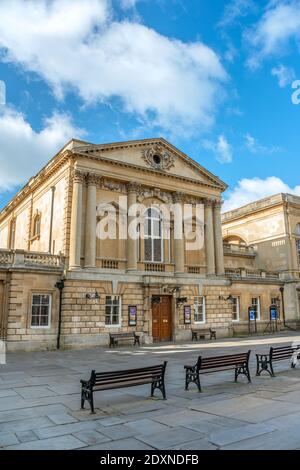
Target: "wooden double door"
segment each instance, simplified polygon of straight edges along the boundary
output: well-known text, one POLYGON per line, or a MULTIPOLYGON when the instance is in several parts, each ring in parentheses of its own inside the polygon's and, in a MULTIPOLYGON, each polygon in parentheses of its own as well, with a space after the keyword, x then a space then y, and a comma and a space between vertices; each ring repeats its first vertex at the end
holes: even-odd
POLYGON ((172 297, 166 296, 160 296, 160 302, 156 302, 152 304, 152 334, 154 342, 165 341, 170 341, 172 338, 172 297))

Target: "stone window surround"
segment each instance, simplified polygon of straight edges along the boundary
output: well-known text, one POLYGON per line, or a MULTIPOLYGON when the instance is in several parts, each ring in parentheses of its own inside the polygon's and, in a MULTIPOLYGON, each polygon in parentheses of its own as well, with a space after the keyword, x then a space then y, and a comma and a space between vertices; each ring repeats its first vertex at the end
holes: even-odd
POLYGON ((237 309, 237 317, 236 319, 232 319, 233 322, 238 323, 240 320, 240 308, 241 304, 240 299, 240 295, 236 294, 232 294, 232 298, 235 299, 237 299, 237 304, 234 304, 232 302, 232 311, 234 306, 235 305, 236 305, 237 309))
POLYGON ((122 296, 120 295, 116 295, 110 294, 112 295, 106 295, 105 304, 105 328, 121 328, 122 326, 122 296), (106 313, 107 299, 108 297, 112 298, 116 298, 117 296, 119 303, 119 313, 118 311, 119 320, 118 324, 106 324, 106 313))
MULTIPOLYGON (((195 297, 194 298, 194 319, 193 323, 196 324, 205 324, 206 322, 206 300, 205 296, 197 296, 195 297), (196 312, 196 299, 198 299, 198 302, 201 298, 202 300, 202 312, 203 320, 201 321, 197 321, 195 320, 196 312)), ((198 305, 200 305, 199 302, 198 305)), ((199 316, 199 313, 198 314, 199 316)))
POLYGON ((49 329, 51 328, 52 314, 52 307, 53 303, 52 292, 46 291, 35 291, 35 290, 30 293, 30 307, 29 324, 29 328, 34 330, 39 329, 49 329), (49 300, 48 321, 48 325, 42 325, 44 326, 38 325, 32 325, 32 317, 33 297, 34 295, 38 295, 41 296, 45 295, 49 296, 49 300))

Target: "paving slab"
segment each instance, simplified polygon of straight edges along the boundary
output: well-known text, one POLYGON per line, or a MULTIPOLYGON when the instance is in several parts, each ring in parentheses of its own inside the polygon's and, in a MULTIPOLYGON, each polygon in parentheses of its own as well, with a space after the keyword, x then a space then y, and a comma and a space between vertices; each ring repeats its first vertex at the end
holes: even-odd
POLYGON ((125 425, 126 428, 130 428, 137 434, 135 435, 140 435, 145 434, 143 435, 153 434, 153 433, 166 431, 170 428, 168 426, 161 424, 150 419, 144 418, 145 419, 141 419, 130 422, 127 422, 125 425))
POLYGON ((156 449, 168 449, 177 445, 184 444, 190 441, 201 440, 202 435, 194 431, 179 427, 163 431, 148 435, 139 435, 138 439, 144 442, 152 447, 156 449))
MULTIPOLYGON (((213 444, 220 446, 224 446, 232 443, 259 436, 272 432, 276 430, 276 428, 269 425, 263 424, 248 424, 241 427, 237 427, 233 429, 229 429, 209 434, 208 440, 213 444)), ((264 437, 261 438, 264 439, 264 437)))
POLYGON ((10 450, 66 450, 79 449, 87 445, 81 441, 73 436, 67 435, 68 436, 63 436, 47 439, 39 440, 31 442, 22 443, 17 445, 11 445, 3 449, 10 450))
POLYGON ((4 447, 19 443, 19 441, 15 435, 14 433, 8 432, 0 432, 0 446, 1 448, 4 447))
POLYGON ((109 442, 111 439, 97 431, 96 429, 92 429, 92 430, 87 429, 76 433, 73 433, 74 436, 86 444, 91 445, 96 445, 94 444, 109 442))
POLYGON ((30 431, 36 429, 40 429, 47 428, 53 425, 53 423, 47 416, 41 416, 43 417, 32 418, 17 420, 10 421, 1 423, 1 430, 8 432, 13 432, 18 433, 30 431))
POLYGON ((67 413, 61 413, 59 414, 52 414, 48 415, 48 417, 53 423, 58 425, 63 424, 67 424, 77 422, 77 419, 75 418, 71 415, 67 413))
POLYGON ((127 439, 123 439, 115 441, 113 441, 103 444, 99 444, 92 446, 90 446, 83 449, 85 450, 101 450, 105 451, 114 450, 153 450, 153 448, 145 443, 133 438, 129 438, 127 439))
POLYGON ((23 431, 21 432, 17 432, 16 435, 17 439, 22 443, 26 442, 30 442, 38 439, 38 438, 37 434, 32 431, 23 431))

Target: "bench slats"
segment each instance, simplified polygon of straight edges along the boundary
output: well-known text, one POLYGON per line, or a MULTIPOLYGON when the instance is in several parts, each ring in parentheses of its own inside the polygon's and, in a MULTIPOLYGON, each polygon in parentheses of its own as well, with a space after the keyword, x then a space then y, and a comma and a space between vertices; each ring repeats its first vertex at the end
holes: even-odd
POLYGON ((162 372, 162 369, 158 369, 160 370, 146 372, 135 374, 123 374, 121 375, 119 374, 114 377, 113 375, 103 378, 94 380, 94 385, 98 385, 103 383, 107 383, 111 382, 112 383, 116 381, 123 382, 121 381, 128 380, 134 380, 142 378, 148 378, 160 376, 162 372))
POLYGON ((129 374, 134 373, 132 374, 137 374, 141 372, 148 371, 161 371, 163 367, 164 366, 160 365, 158 366, 154 366, 142 368, 125 370, 115 371, 109 371, 105 372, 97 373, 95 375, 96 378, 101 377, 106 377, 110 375, 117 376, 115 375, 129 374))

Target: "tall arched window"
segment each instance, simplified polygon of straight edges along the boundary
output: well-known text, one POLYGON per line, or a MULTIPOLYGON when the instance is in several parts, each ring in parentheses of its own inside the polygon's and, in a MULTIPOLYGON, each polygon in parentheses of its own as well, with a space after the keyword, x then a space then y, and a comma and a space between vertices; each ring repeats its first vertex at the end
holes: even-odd
POLYGON ((159 210, 155 208, 148 208, 145 214, 145 228, 144 232, 145 244, 145 260, 152 262, 163 262, 163 248, 162 225, 162 219, 161 214, 159 210))
POLYGON ((32 239, 38 238, 40 237, 41 229, 41 213, 37 210, 33 218, 32 231, 32 239))

